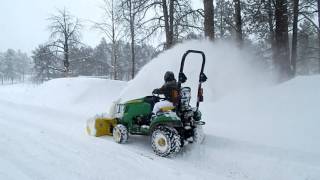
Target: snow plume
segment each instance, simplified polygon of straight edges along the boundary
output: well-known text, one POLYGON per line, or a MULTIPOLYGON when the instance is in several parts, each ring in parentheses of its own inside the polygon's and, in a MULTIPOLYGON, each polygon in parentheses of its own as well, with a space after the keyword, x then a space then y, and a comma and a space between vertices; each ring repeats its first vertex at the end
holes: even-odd
MULTIPOLYGON (((138 98, 143 96, 150 95, 153 89, 161 86, 164 83, 163 76, 166 71, 173 71, 177 77, 182 56, 186 51, 190 49, 203 51, 206 56, 206 60, 205 73, 209 79, 204 85, 204 95, 206 100, 213 101, 225 95, 236 92, 246 90, 271 82, 265 78, 265 71, 257 66, 259 60, 255 58, 252 54, 238 48, 233 43, 227 42, 216 42, 192 40, 177 45, 171 49, 163 52, 144 67, 138 74, 135 79, 131 80, 127 88, 122 93, 122 100, 126 100, 134 98, 138 98)), ((185 65, 185 73, 188 78, 187 83, 183 86, 191 86, 195 90, 199 75, 201 64, 201 55, 197 54, 188 54, 185 65)))

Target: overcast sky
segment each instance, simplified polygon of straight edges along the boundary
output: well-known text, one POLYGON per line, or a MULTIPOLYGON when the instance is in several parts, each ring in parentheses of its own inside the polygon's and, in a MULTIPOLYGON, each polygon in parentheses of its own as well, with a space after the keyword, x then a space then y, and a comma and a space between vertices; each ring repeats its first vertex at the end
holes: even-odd
POLYGON ((102 36, 103 35, 90 28, 90 24, 84 20, 91 20, 98 21, 101 17, 102 12, 100 8, 102 1, 100 0, 5 0, 1 0, 0 5, 0 52, 6 51, 8 48, 19 49, 26 52, 30 55, 32 50, 40 44, 47 41, 50 33, 47 28, 48 24, 47 18, 52 14, 56 12, 57 9, 61 9, 65 7, 75 16, 83 20, 85 27, 82 33, 82 38, 83 42, 93 46, 97 44, 102 36))
MULTIPOLYGON (((19 49, 31 55, 31 51, 36 48, 40 44, 45 43, 48 39, 50 33, 47 28, 48 24, 47 18, 52 14, 56 13, 57 9, 63 9, 64 7, 69 10, 71 14, 81 19, 85 29, 82 30, 82 41, 86 44, 93 46, 97 45, 103 35, 90 27, 93 27, 87 20, 99 21, 103 13, 101 9, 102 0, 1 0, 0 5, 0 52, 5 52, 8 48, 19 49)), ((199 6, 202 0, 192 0, 194 6, 199 6)))

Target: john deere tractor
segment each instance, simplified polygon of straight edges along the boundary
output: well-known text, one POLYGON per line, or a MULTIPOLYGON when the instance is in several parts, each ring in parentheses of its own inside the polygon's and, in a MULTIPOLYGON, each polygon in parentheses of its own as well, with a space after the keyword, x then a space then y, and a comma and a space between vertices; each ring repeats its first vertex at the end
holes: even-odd
POLYGON ((157 114, 152 114, 153 105, 158 102, 164 99, 160 95, 156 94, 138 99, 131 100, 123 104, 118 104, 116 107, 117 116, 117 121, 112 130, 114 140, 118 143, 126 143, 130 135, 142 135, 151 136, 151 145, 153 150, 157 155, 165 157, 173 154, 179 152, 182 147, 188 143, 192 143, 194 142, 199 143, 203 140, 202 125, 206 124, 201 119, 201 113, 199 110, 199 103, 203 101, 203 94, 202 83, 206 81, 208 77, 204 74, 205 58, 205 54, 201 51, 189 50, 183 55, 178 78, 178 104, 174 107, 164 107, 157 114), (182 86, 187 80, 187 78, 183 71, 186 57, 191 53, 196 53, 202 55, 202 65, 199 75, 199 79, 196 108, 190 105, 191 93, 191 88, 182 86))

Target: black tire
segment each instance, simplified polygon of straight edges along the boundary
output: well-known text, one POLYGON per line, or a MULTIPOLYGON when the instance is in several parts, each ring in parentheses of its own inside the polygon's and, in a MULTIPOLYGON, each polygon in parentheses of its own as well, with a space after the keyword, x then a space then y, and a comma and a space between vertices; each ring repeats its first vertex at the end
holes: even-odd
POLYGON ((181 139, 179 134, 176 129, 172 128, 173 127, 160 126, 156 128, 155 128, 153 132, 152 131, 151 142, 152 148, 155 153, 160 156, 165 157, 172 155, 180 151, 181 147, 181 139))
POLYGON ((121 125, 123 124, 120 124, 116 125, 113 129, 113 137, 115 141, 116 142, 122 144, 127 142, 129 136, 128 135, 128 131, 126 127, 127 126, 121 125))

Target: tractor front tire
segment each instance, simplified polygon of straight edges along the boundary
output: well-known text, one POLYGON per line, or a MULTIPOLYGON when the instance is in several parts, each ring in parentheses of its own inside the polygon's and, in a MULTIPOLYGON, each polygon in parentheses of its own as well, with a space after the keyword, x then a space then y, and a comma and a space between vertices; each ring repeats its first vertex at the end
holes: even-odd
POLYGON ((123 124, 120 124, 116 125, 113 129, 113 138, 115 141, 116 142, 122 144, 127 142, 128 138, 129 134, 128 136, 128 131, 126 127, 127 126, 121 125, 123 124))
POLYGON ((160 156, 165 157, 172 155, 180 151, 181 147, 181 138, 177 130, 171 127, 164 126, 160 126, 156 128, 155 128, 152 134, 151 138, 151 142, 152 148, 155 153, 160 156))

